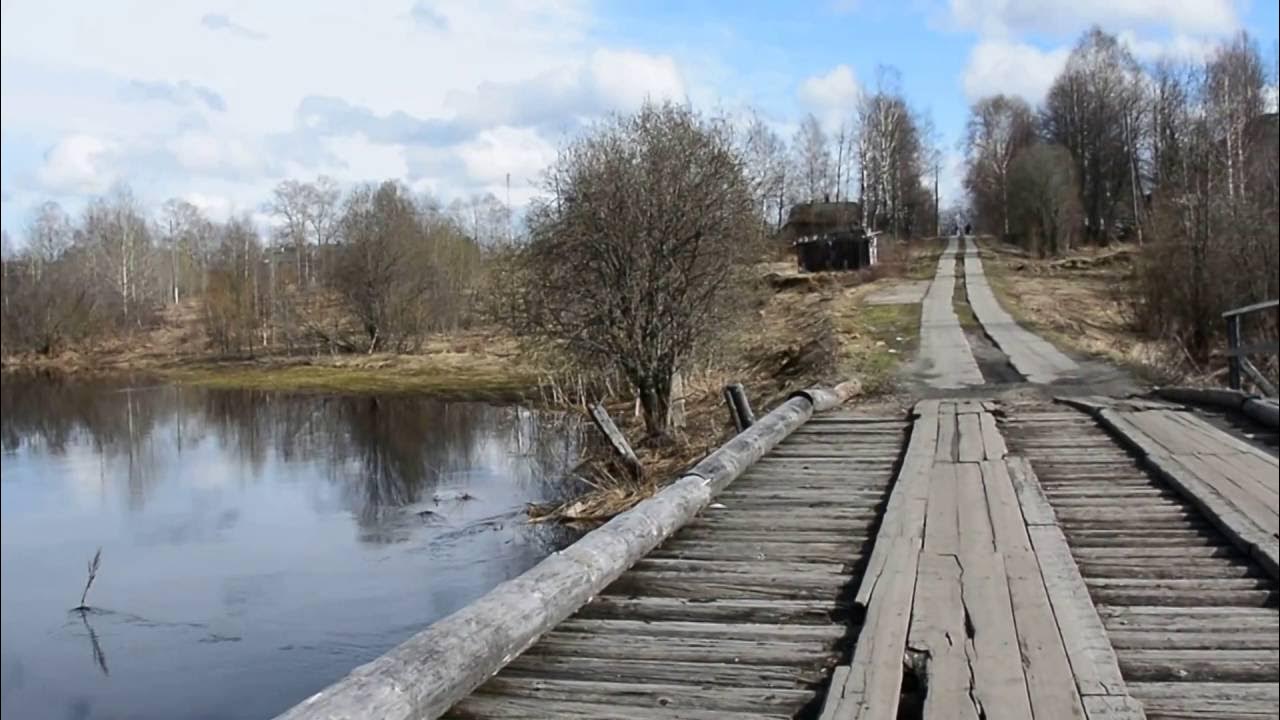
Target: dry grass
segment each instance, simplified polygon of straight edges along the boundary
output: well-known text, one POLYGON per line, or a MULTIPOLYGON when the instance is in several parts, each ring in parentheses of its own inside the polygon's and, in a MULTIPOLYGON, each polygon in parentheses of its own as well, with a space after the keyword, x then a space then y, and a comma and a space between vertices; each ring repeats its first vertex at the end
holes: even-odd
POLYGON ((561 503, 531 508, 531 515, 541 521, 596 523, 607 519, 645 499, 728 439, 735 432, 721 394, 724 384, 742 382, 758 416, 783 401, 792 391, 817 385, 832 385, 852 377, 860 381, 864 397, 892 393, 898 366, 910 357, 918 343, 920 304, 870 305, 863 302, 868 295, 891 284, 923 274, 931 278, 943 243, 920 242, 895 254, 872 272, 798 274, 792 261, 760 264, 759 275, 770 290, 762 295, 749 320, 728 337, 720 356, 697 365, 685 380, 686 423, 670 446, 642 447, 643 427, 629 403, 619 402, 608 407, 616 422, 632 441, 645 468, 644 478, 632 480, 603 454, 593 454, 578 472, 585 491, 561 503))
POLYGON ((1134 248, 1124 245, 1108 248, 1085 248, 1065 258, 1049 260, 1031 258, 1015 249, 999 245, 989 237, 980 241, 984 266, 989 282, 1005 308, 1021 323, 1063 349, 1076 352, 1124 367, 1153 382, 1188 382, 1201 373, 1175 344, 1144 336, 1135 325, 1129 292, 1134 282, 1134 248))

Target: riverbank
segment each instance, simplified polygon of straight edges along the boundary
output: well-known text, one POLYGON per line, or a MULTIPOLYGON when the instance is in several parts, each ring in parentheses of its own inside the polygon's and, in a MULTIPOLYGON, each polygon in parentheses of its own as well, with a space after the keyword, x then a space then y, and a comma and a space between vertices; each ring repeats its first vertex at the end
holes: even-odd
MULTIPOLYGON (((715 352, 699 357, 684 374, 684 423, 673 431, 673 442, 654 446, 646 442, 642 421, 624 387, 605 400, 614 420, 636 449, 645 471, 641 480, 615 478, 583 466, 579 491, 566 503, 540 510, 550 519, 601 520, 635 504, 732 436, 734 429, 720 393, 725 384, 742 382, 757 413, 762 414, 799 389, 857 379, 866 398, 893 395, 898 367, 913 354, 919 330, 919 300, 911 297, 889 303, 868 300, 872 295, 912 281, 935 265, 940 243, 924 241, 882 249, 881 264, 870 271, 800 274, 790 260, 759 265, 760 290, 741 324, 724 333, 715 352)), ((204 350, 204 338, 180 319, 199 316, 189 308, 158 327, 123 341, 54 355, 5 358, 4 368, 63 374, 72 377, 110 374, 144 376, 203 387, 339 394, 404 393, 451 399, 514 402, 585 414, 584 396, 592 395, 548 358, 493 327, 476 327, 431 336, 412 354, 260 355, 252 358, 215 356, 204 350)), ((602 449, 587 462, 607 457, 602 449)))

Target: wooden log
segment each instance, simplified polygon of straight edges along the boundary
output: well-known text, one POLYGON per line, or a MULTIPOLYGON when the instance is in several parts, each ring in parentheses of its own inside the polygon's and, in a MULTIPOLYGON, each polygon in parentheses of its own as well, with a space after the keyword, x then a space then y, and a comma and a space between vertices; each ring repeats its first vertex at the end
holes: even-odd
POLYGON ((1275 401, 1252 398, 1245 401, 1243 405, 1244 413, 1261 424, 1274 429, 1280 428, 1280 406, 1275 401))
POLYGON ((1198 405, 1207 405, 1232 410, 1241 410, 1245 401, 1250 397, 1247 393, 1237 390, 1214 388, 1210 389, 1187 387, 1165 387, 1155 389, 1154 393, 1160 397, 1179 403, 1198 405))
POLYGON ((724 387, 723 392, 732 420, 738 432, 744 431, 755 422, 755 417, 750 405, 745 389, 741 383, 733 383, 724 387))
POLYGON ((861 384, 858 380, 854 379, 839 384, 832 388, 810 388, 796 392, 791 397, 804 397, 810 402, 814 412, 818 413, 831 410, 841 405, 862 392, 861 384))
POLYGON ((643 467, 626 438, 613 421, 602 403, 593 403, 588 410, 593 423, 605 437, 616 454, 632 474, 633 478, 640 478, 643 474, 643 467))
POLYGON ((695 466, 691 472, 518 577, 501 584, 476 601, 440 621, 280 715, 285 719, 378 717, 390 720, 437 718, 624 573, 634 563, 692 519, 721 490, 812 415, 814 404, 806 395, 785 402, 695 466))
POLYGON ((747 468, 753 464, 812 416, 814 406, 806 396, 797 396, 790 399, 767 414, 746 431, 740 433, 689 470, 687 476, 703 478, 708 483, 712 494, 717 493, 747 468))

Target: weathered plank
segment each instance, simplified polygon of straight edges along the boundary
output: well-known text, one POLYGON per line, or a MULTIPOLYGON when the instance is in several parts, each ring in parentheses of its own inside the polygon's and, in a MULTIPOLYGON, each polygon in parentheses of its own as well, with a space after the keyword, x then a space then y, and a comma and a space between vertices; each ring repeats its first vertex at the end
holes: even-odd
MULTIPOLYGON (((909 658, 919 675, 924 676, 927 689, 923 716, 935 718, 947 717, 959 720, 977 720, 979 713, 973 691, 974 679, 965 645, 972 641, 966 628, 966 615, 961 594, 961 567, 955 555, 935 554, 927 550, 920 555, 916 585, 917 593, 911 619, 908 640, 909 658)), ((951 513, 955 512, 953 495, 951 513)))
POLYGON ((1003 437, 998 428, 995 416, 989 413, 985 413, 980 416, 980 426, 985 460, 1002 460, 1007 454, 1007 448, 1003 437))
POLYGON ((1013 616, 1027 690, 1033 715, 1038 720, 1054 718, 1084 719, 1084 713, 1054 613, 1050 604, 1038 562, 1034 554, 1013 487, 1003 462, 986 461, 981 464, 982 477, 987 497, 996 542, 1004 561, 1013 616))
POLYGON ((1076 684, 1081 695, 1124 695, 1124 683, 1116 656, 1081 575, 1061 530, 1052 524, 1027 527, 1039 565, 1053 612, 1060 630, 1076 684))
POLYGON ((527 654, 514 659, 501 673, 515 677, 542 677, 590 680, 630 680, 634 682, 675 683, 689 682, 690 678, 697 678, 697 682, 719 686, 792 689, 810 687, 820 682, 828 672, 825 667, 812 664, 800 665, 749 665, 733 663, 685 662, 666 660, 611 659, 606 662, 598 658, 570 656, 551 656, 535 654, 527 654))
POLYGON ((641 620, 666 620, 676 617, 690 621, 830 624, 832 609, 830 603, 811 600, 722 599, 700 602, 679 598, 650 597, 600 596, 579 610, 578 617, 593 618, 619 618, 641 620))
POLYGON ((528 698, 477 694, 470 697, 460 704, 454 714, 458 718, 477 717, 500 717, 512 720, 545 720, 549 717, 588 720, 603 718, 620 720, 790 720, 791 714, 731 713, 719 710, 667 709, 659 707, 622 706, 615 703, 549 702, 528 698))
POLYGON ((1053 525, 1057 523, 1057 517, 1041 486, 1029 460, 1021 456, 1009 456, 1005 461, 1006 468, 1017 496, 1025 524, 1030 525, 1053 525))
POLYGON ((957 416, 958 434, 958 461, 963 462, 978 462, 984 459, 985 453, 984 439, 978 414, 966 413, 957 416))

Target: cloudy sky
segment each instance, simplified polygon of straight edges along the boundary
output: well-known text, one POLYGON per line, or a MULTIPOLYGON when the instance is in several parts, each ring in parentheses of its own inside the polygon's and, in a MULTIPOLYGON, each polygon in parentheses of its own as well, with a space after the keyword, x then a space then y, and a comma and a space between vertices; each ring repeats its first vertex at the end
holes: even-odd
MULTIPOLYGON (((1121 35, 1143 60, 1169 54, 1196 56, 1215 41, 1243 28, 1255 36, 1270 63, 1277 34, 1277 3, 1263 0, 814 0, 803 2, 520 0, 13 0, 2 0, 0 183, 3 228, 20 237, 33 205, 55 198, 72 210, 122 180, 149 204, 182 196, 217 216, 255 209, 279 180, 328 174, 344 182, 396 178, 446 200, 488 190, 503 198, 509 173, 513 205, 526 203, 557 146, 585 122, 613 110, 631 110, 648 98, 686 99, 701 109, 736 112, 751 106, 787 134, 806 111, 832 122, 849 112, 861 88, 874 83, 878 64, 897 67, 911 101, 929 111, 952 149, 971 100, 998 91, 1039 100, 1080 32, 1093 22, 1121 35)), ((953 152, 943 193, 955 193, 958 155, 953 152)))

